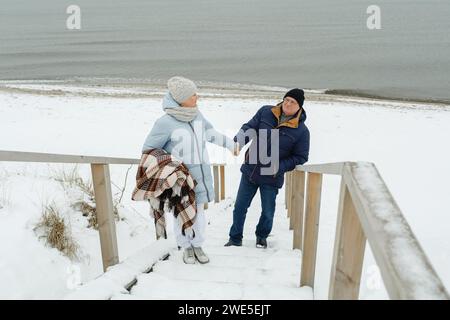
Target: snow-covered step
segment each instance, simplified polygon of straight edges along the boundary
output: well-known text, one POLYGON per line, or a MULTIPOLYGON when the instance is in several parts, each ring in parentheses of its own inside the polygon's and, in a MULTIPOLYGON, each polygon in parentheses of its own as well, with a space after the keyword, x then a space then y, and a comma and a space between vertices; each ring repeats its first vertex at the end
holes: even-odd
POLYGON ((284 270, 281 274, 278 270, 273 269, 251 268, 241 268, 220 267, 204 265, 186 265, 182 266, 177 263, 173 263, 169 261, 165 261, 156 265, 152 273, 160 274, 175 280, 183 280, 202 281, 206 280, 218 283, 229 283, 250 284, 254 285, 263 283, 270 284, 275 284, 295 287, 298 283, 297 272, 284 270))
MULTIPOLYGON (((223 230, 218 229, 213 227, 207 226, 206 231, 206 244, 208 240, 214 238, 228 240, 229 236, 229 229, 223 230)), ((288 229, 287 230, 283 229, 282 230, 274 228, 269 236, 269 238, 279 237, 280 236, 283 238, 288 237, 292 235, 292 231, 288 229)), ((249 228, 243 231, 243 239, 251 239, 254 241, 256 238, 255 232, 255 228, 249 228)))
MULTIPOLYGON (((281 248, 288 250, 292 248, 292 236, 287 237, 289 238, 276 236, 274 235, 267 238, 268 245, 268 249, 281 248)), ((219 236, 215 235, 211 235, 208 233, 206 237, 205 247, 208 246, 223 247, 228 241, 228 237, 219 236)), ((254 249, 256 246, 256 235, 244 235, 242 242, 242 248, 249 248, 254 249)), ((237 247, 228 247, 232 249, 237 247)))
POLYGON ((204 248, 210 258, 210 263, 202 265, 198 263, 191 265, 184 264, 182 258, 183 250, 173 251, 168 260, 158 262, 154 267, 151 273, 140 275, 137 280, 137 284, 132 288, 129 295, 117 294, 112 299, 312 299, 312 288, 299 288, 301 254, 300 250, 290 250, 289 247, 260 249, 254 247, 254 240, 244 240, 243 247, 223 247, 223 238, 209 238, 204 248))
MULTIPOLYGON (((286 250, 282 250, 278 248, 270 248, 264 249, 260 248, 256 248, 254 241, 244 240, 243 242, 243 246, 239 247, 232 246, 230 247, 218 246, 214 246, 208 245, 204 246, 204 251, 210 256, 218 255, 222 255, 232 257, 253 257, 263 259, 268 259, 275 254, 281 251, 287 255, 291 253, 286 250)), ((300 257, 300 253, 298 250, 298 257, 300 257)))
POLYGON ((177 300, 194 299, 198 300, 209 299, 260 299, 264 300, 283 299, 304 300, 309 299, 313 299, 313 293, 311 287, 305 287, 299 288, 293 286, 289 287, 276 284, 253 284, 245 285, 237 283, 218 282, 207 280, 186 280, 174 279, 158 273, 149 273, 151 274, 141 275, 138 280, 140 285, 133 288, 130 294, 118 294, 112 297, 112 299, 168 299, 177 300))
POLYGON ((266 299, 312 299, 312 288, 299 288, 301 261, 301 251, 292 249, 292 232, 289 228, 289 221, 286 217, 284 207, 277 212, 271 234, 268 238, 268 249, 256 248, 255 243, 256 238, 254 231, 259 218, 258 208, 250 208, 243 239, 242 247, 223 247, 228 240, 228 234, 232 221, 232 208, 228 207, 225 212, 217 212, 218 208, 210 208, 215 210, 216 214, 210 216, 206 231, 206 240, 203 248, 211 260, 208 264, 201 264, 187 265, 182 260, 183 250, 173 250, 168 260, 158 262, 153 268, 151 273, 140 275, 137 279, 137 283, 131 290, 129 295, 117 294, 112 299, 266 299))
POLYGON ((213 256, 209 255, 211 261, 207 264, 210 266, 226 268, 257 268, 261 266, 261 259, 257 257, 247 256, 249 257, 240 257, 240 259, 230 259, 230 255, 222 255, 216 254, 213 256))
POLYGON ((112 299, 312 299, 312 288, 299 288, 301 257, 301 251, 282 248, 262 249, 255 248, 253 240, 244 241, 244 247, 223 247, 222 242, 218 245, 214 245, 211 240, 204 248, 210 258, 210 263, 206 264, 185 265, 182 259, 182 250, 172 252, 168 260, 158 262, 154 267, 151 273, 140 275, 137 280, 137 284, 132 288, 129 295, 117 294, 112 299))

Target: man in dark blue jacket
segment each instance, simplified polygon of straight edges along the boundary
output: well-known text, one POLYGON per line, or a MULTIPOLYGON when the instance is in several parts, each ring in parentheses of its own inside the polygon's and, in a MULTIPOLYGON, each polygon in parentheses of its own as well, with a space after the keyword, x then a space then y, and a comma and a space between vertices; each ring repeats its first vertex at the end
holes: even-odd
POLYGON ((283 101, 275 106, 263 106, 250 121, 244 124, 233 140, 239 144, 239 149, 251 141, 253 141, 246 153, 244 162, 241 168, 242 175, 233 213, 233 222, 229 234, 229 240, 224 246, 242 246, 243 230, 247 211, 258 189, 260 190, 262 210, 256 230, 256 246, 266 248, 268 244, 266 240, 272 229, 277 194, 284 182, 284 174, 294 169, 296 165, 303 164, 308 160, 310 140, 309 131, 305 124, 306 114, 303 108, 304 100, 304 91, 297 88, 289 91, 285 94, 283 101))

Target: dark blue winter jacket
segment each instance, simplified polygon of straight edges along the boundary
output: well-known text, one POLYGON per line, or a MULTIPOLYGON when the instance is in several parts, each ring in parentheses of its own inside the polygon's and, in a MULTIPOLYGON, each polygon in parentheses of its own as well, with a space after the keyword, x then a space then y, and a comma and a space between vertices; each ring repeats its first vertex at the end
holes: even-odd
POLYGON ((284 182, 284 173, 293 170, 296 165, 303 164, 308 161, 310 141, 310 136, 309 131, 305 124, 306 114, 302 107, 293 118, 285 122, 280 124, 281 107, 281 103, 275 106, 264 106, 260 108, 253 118, 242 126, 238 133, 233 140, 239 142, 241 147, 252 141, 250 146, 246 153, 244 162, 241 168, 241 172, 246 175, 253 182, 257 184, 268 184, 281 188, 284 182), (278 148, 279 155, 278 160, 278 165, 274 165, 276 161, 268 161, 272 155, 272 148, 278 148), (272 137, 272 129, 278 130, 278 139, 272 137), (271 173, 261 172, 262 167, 271 173), (267 140, 267 144, 262 142, 267 140))

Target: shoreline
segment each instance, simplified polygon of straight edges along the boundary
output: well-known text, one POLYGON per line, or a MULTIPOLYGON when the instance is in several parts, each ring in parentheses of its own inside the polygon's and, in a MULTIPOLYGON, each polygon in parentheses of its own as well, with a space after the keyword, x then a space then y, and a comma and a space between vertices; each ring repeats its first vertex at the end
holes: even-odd
MULTIPOLYGON (((0 94, 24 94, 54 96, 69 96, 99 98, 120 98, 129 99, 162 98, 166 91, 165 81, 148 81, 137 79, 131 79, 127 81, 116 79, 101 79, 93 78, 87 81, 83 79, 61 80, 0 80, 0 94)), ((316 102, 360 104, 383 107, 433 110, 440 111, 450 111, 450 102, 418 99, 399 99, 370 94, 359 93, 353 90, 304 89, 307 100, 316 102)), ((250 100, 259 99, 281 100, 282 95, 290 88, 275 86, 197 81, 200 95, 205 98, 224 98, 250 100)))

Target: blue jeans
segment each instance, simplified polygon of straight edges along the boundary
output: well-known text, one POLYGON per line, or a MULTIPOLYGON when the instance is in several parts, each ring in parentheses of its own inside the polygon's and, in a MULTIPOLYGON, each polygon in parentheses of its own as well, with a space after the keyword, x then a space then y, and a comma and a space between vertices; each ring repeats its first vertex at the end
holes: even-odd
POLYGON ((233 214, 233 223, 230 229, 229 236, 233 242, 242 242, 244 225, 247 211, 259 187, 261 198, 262 212, 258 223, 256 229, 255 233, 257 237, 267 238, 272 229, 275 210, 276 198, 279 189, 277 187, 265 184, 261 185, 256 184, 249 180, 249 178, 244 174, 242 174, 234 209, 233 214))

